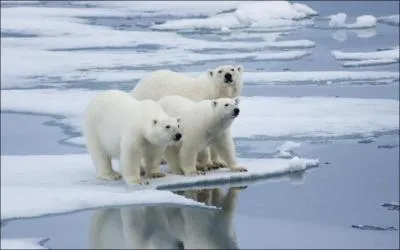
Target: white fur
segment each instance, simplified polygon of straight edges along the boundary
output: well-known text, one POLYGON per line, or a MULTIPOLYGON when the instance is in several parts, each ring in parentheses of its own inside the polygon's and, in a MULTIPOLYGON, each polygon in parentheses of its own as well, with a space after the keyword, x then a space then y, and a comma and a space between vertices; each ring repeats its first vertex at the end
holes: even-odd
POLYGON ((139 81, 135 87, 131 92, 132 96, 138 100, 150 99, 157 101, 165 96, 172 95, 178 95, 186 97, 192 100, 197 101, 208 99, 213 99, 225 97, 232 98, 240 95, 243 84, 242 78, 243 66, 224 65, 212 70, 208 71, 202 75, 194 78, 169 70, 158 70, 153 72, 139 81), (224 76, 229 72, 232 76, 232 82, 225 82, 224 76))
POLYGON ((164 157, 174 174, 194 175, 201 173, 196 170, 196 162, 198 154, 204 150, 211 142, 215 146, 223 159, 229 168, 235 171, 245 171, 244 168, 237 166, 234 143, 230 133, 229 128, 236 116, 234 116, 234 111, 237 107, 240 99, 222 98, 197 102, 181 96, 171 95, 160 99, 159 103, 167 114, 172 117, 180 117, 181 121, 182 131, 184 135, 181 142, 175 145, 171 145, 167 147, 164 153, 164 157))
POLYGON ((194 190, 184 191, 182 195, 200 202, 204 202, 209 205, 220 207, 222 209, 216 210, 210 210, 196 209, 188 207, 170 207, 166 206, 160 207, 148 206, 140 207, 136 206, 119 208, 114 208, 96 211, 91 219, 90 236, 90 249, 182 249, 182 242, 184 249, 238 249, 238 245, 234 223, 234 216, 238 195, 240 190, 236 188, 229 188, 228 192, 224 194, 222 189, 217 188, 210 190, 194 190))
POLYGON ((83 130, 86 141, 86 145, 92 160, 96 168, 96 174, 99 179, 113 180, 121 178, 121 175, 112 169, 111 158, 119 158, 123 176, 126 184, 144 184, 140 179, 140 160, 143 156, 146 164, 148 177, 161 177, 159 165, 162 153, 166 146, 175 143, 176 134, 180 132, 178 119, 167 116, 159 104, 153 100, 138 101, 133 98, 127 93, 117 90, 109 90, 94 97, 89 103, 84 114, 84 123, 83 130))

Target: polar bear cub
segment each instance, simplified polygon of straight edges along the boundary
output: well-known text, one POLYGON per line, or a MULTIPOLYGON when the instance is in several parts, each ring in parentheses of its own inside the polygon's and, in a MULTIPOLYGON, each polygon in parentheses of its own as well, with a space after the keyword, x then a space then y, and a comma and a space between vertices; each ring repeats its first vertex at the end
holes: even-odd
POLYGON ((223 65, 207 72, 197 77, 190 77, 181 73, 176 72, 169 70, 158 70, 153 72, 139 81, 131 93, 134 98, 138 100, 150 99, 157 101, 163 97, 170 95, 181 95, 194 101, 198 101, 208 99, 213 99, 225 97, 230 98, 238 97, 240 95, 243 85, 242 75, 243 73, 243 66, 223 65))
POLYGON ((229 128, 233 121, 239 114, 240 110, 238 107, 239 99, 225 98, 195 102, 187 98, 180 96, 175 95, 171 96, 167 96, 159 100, 160 105, 169 116, 181 118, 181 125, 184 136, 181 142, 175 145, 171 145, 167 147, 164 153, 164 157, 174 174, 194 175, 202 173, 196 170, 196 162, 198 154, 205 149, 210 143, 214 144, 223 159, 231 170, 238 171, 247 171, 246 169, 237 165, 234 144, 229 128))
POLYGON ((179 142, 182 136, 179 118, 172 118, 168 116, 157 102, 151 100, 139 101, 135 100, 130 94, 117 90, 109 90, 94 97, 88 104, 84 113, 84 122, 83 131, 86 141, 86 145, 92 160, 96 168, 96 174, 99 179, 113 180, 120 179, 121 175, 112 169, 111 158, 119 158, 123 178, 127 184, 145 184, 140 178, 140 159, 144 158, 147 177, 153 178, 165 176, 160 172, 159 165, 164 150, 166 146, 179 142))

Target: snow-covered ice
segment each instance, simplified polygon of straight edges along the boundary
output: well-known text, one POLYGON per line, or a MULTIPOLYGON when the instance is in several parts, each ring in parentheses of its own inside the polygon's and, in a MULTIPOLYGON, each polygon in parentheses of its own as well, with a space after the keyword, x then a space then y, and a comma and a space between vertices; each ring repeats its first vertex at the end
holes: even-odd
POLYGON ((399 22, 400 16, 398 13, 397 15, 393 15, 378 17, 378 22, 389 24, 395 26, 399 26, 400 20, 399 22))
POLYGON ((385 50, 378 51, 364 52, 352 52, 332 51, 332 54, 336 60, 340 60, 343 66, 362 66, 381 65, 395 63, 399 63, 399 47, 398 45, 393 48, 385 50))
MULTIPOLYGON (((11 32, 25 34, 38 35, 34 37, 1 37, 2 48, 1 59, 9 63, 1 65, 1 77, 2 87, 21 86, 27 81, 32 81, 38 76, 57 77, 61 74, 71 74, 78 77, 83 74, 81 70, 91 70, 95 68, 144 67, 183 65, 206 61, 229 60, 258 60, 262 61, 273 60, 295 60, 310 55, 311 51, 305 49, 315 47, 315 42, 308 40, 299 40, 281 41, 273 40, 257 42, 240 42, 236 41, 220 42, 187 38, 172 32, 117 30, 110 27, 91 25, 86 21, 77 17, 88 16, 123 16, 121 8, 76 8, 17 7, 2 9, 2 33, 11 32), (148 53, 142 53, 134 50, 136 46, 153 47, 148 53), (221 50, 230 52, 225 54, 217 53, 202 54, 202 50, 221 50), (92 50, 96 48, 113 48, 132 48, 132 51, 107 49, 102 51, 92 50), (279 49, 294 49, 296 50, 275 51, 279 49), (22 68, 20 61, 25 62, 22 68), (27 17, 30 21, 26 22, 27 17)), ((181 6, 177 2, 175 6, 181 6)), ((114 6, 113 2, 108 4, 114 6)))
POLYGON ((241 1, 166 1, 161 4, 157 1, 73 1, 74 4, 87 4, 109 10, 117 10, 127 14, 131 14, 143 16, 170 15, 181 17, 188 17, 192 16, 216 14, 220 12, 235 9, 240 2, 241 1))
MULTIPOLYGON (((353 83, 362 84, 369 84, 377 82, 386 83, 390 83, 398 81, 399 77, 399 72, 383 71, 304 71, 266 72, 256 72, 246 71, 243 77, 246 85, 272 85, 313 84, 324 84, 328 83, 339 84, 349 84, 353 83)), ((132 89, 135 82, 149 73, 145 71, 133 70, 91 70, 83 72, 66 72, 62 73, 62 68, 53 75, 44 75, 40 78, 21 78, 15 79, 14 76, 34 74, 36 72, 27 69, 18 71, 16 68, 15 74, 10 72, 2 74, 1 88, 4 89, 16 87, 22 88, 40 85, 55 86, 61 86, 66 85, 68 81, 93 81, 114 83, 119 81, 132 82, 132 89), (51 79, 56 76, 57 82, 51 79)), ((194 77, 202 74, 205 72, 191 72, 185 71, 184 73, 194 77)), ((43 68, 40 65, 38 67, 43 68)))
POLYGON ((238 61, 246 59, 258 61, 279 60, 289 60, 298 59, 310 55, 311 51, 305 50, 301 50, 279 51, 275 52, 265 51, 261 53, 257 52, 220 54, 208 54, 192 53, 178 49, 165 50, 152 53, 118 52, 82 51, 55 51, 34 50, 21 48, 5 48, 2 40, 2 48, 1 59, 8 62, 1 64, 1 80, 2 86, 23 85, 27 80, 24 78, 39 76, 56 77, 61 74, 72 74, 77 75, 84 74, 78 70, 86 69, 93 70, 98 68, 139 67, 147 67, 163 65, 166 67, 176 65, 184 65, 202 61, 232 60, 233 57, 238 61), (20 61, 24 61, 24 67, 21 67, 20 61))
MULTIPOLYGON (((299 98, 283 97, 241 97, 240 107, 242 111, 240 117, 231 125, 234 137, 292 137, 296 138, 305 137, 330 137, 360 135, 382 132, 387 132, 399 129, 398 117, 399 109, 399 100, 379 99, 339 98, 329 97, 303 97, 299 98)), ((77 89, 62 90, 48 89, 34 89, 32 90, 2 90, 1 107, 2 111, 14 111, 39 113, 66 116, 61 122, 66 123, 75 130, 80 131, 82 113, 90 99, 100 92, 77 89), (73 95, 74 102, 70 102, 73 95)))
POLYGON ((1 249, 48 249, 44 247, 43 248, 42 244, 49 239, 45 238, 2 238, 1 241, 1 249))
POLYGON ((273 27, 302 25, 303 23, 297 20, 317 15, 318 13, 305 4, 295 3, 291 3, 287 1, 266 1, 262 2, 252 1, 244 1, 239 4, 234 12, 219 14, 206 18, 201 18, 185 19, 168 21, 162 24, 153 25, 154 29, 170 30, 189 29, 209 29, 234 28, 251 26, 258 27, 273 27))
MULTIPOLYGON (((111 182, 96 180, 93 166, 88 153, 78 155, 51 155, 19 156, 1 156, 1 200, 2 206, 1 219, 8 219, 30 217, 68 212, 103 206, 112 206, 130 204, 158 204, 163 203, 205 207, 205 205, 174 194, 169 191, 153 190, 156 189, 174 187, 182 187, 240 181, 275 176, 298 171, 302 171, 318 165, 318 160, 314 159, 293 158, 289 160, 285 159, 238 159, 239 164, 248 167, 248 172, 229 172, 225 169, 209 172, 203 176, 186 177, 169 174, 165 177, 151 180, 149 185, 137 187, 127 187, 122 180, 111 182)), ((112 164, 118 165, 115 159, 112 164)))
POLYGON ((375 16, 369 15, 365 15, 359 16, 357 17, 355 22, 353 23, 346 23, 347 15, 346 13, 339 13, 329 16, 330 20, 329 22, 329 26, 333 28, 337 28, 358 29, 375 27, 377 22, 377 18, 375 16))

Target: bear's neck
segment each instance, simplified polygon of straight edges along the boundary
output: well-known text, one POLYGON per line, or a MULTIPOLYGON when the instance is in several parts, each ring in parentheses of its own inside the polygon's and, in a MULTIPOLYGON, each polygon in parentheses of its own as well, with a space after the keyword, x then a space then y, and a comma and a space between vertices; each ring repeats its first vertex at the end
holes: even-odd
POLYGON ((207 135, 210 136, 212 135, 217 136, 228 128, 229 128, 232 123, 234 119, 228 118, 220 119, 222 118, 218 117, 215 113, 212 115, 216 116, 211 120, 214 121, 210 123, 207 131, 207 135))

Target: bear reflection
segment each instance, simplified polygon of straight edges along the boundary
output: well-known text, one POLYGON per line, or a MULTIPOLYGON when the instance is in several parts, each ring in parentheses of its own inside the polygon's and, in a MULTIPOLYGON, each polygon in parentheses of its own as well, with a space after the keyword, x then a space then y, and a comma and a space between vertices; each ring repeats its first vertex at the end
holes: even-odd
POLYGON ((236 235, 233 223, 233 216, 235 209, 239 188, 229 188, 225 195, 223 189, 196 190, 180 191, 176 193, 191 199, 221 208, 218 210, 211 210, 198 208, 161 206, 135 206, 107 209, 95 212, 91 220, 90 241, 92 249, 128 249, 238 249, 236 235))

